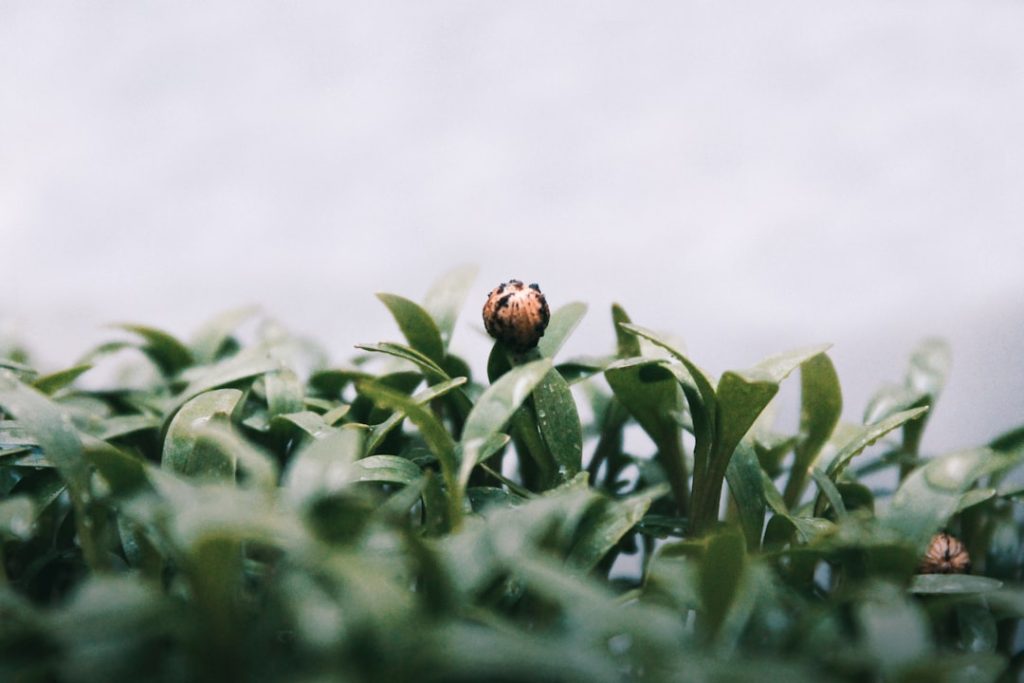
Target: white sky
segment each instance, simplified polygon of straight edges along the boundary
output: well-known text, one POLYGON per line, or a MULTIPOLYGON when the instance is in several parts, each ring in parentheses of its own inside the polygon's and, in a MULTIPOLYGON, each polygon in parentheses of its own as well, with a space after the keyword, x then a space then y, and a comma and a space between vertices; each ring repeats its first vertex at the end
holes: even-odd
POLYGON ((694 358, 716 373, 791 347, 829 340, 847 393, 847 418, 857 420, 874 386, 899 377, 911 345, 925 335, 943 335, 954 344, 954 375, 925 442, 934 449, 968 446, 1024 421, 1024 74, 1024 4, 1012 1, 919 2, 380 3, 223 1, 208 3, 129 2, 61 3, 7 0, 0 13, 0 329, 19 334, 53 367, 70 363, 115 320, 154 324, 186 336, 205 318, 224 308, 257 302, 292 327, 322 341, 340 362, 354 343, 398 336, 372 292, 386 290, 418 298, 438 273, 464 261, 481 264, 477 296, 467 307, 455 344, 481 368, 485 355, 477 313, 489 288, 510 276, 540 282, 554 304, 582 298, 592 309, 567 353, 602 352, 613 344, 607 307, 621 301, 637 322, 684 337, 694 358))

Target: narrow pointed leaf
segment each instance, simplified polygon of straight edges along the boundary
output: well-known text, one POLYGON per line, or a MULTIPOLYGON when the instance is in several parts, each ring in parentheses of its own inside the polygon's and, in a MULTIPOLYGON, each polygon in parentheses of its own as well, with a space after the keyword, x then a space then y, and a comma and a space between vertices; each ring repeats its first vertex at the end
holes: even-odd
POLYGON ((548 371, 537 385, 533 394, 538 426, 555 462, 559 482, 573 478, 580 471, 582 464, 582 427, 574 398, 568 384, 557 371, 552 369, 548 371))
POLYGON ((460 312, 464 305, 470 289, 478 274, 477 266, 468 265, 453 269, 440 277, 431 287, 424 298, 423 307, 430 315, 434 321, 443 341, 444 348, 448 347, 460 312))
POLYGON ((542 358, 553 358, 562 347, 585 315, 588 308, 586 304, 579 302, 571 302, 555 310, 552 314, 548 325, 537 347, 542 358))
POLYGON ((377 296, 388 308, 410 346, 438 364, 442 363, 445 353, 445 344, 434 320, 429 313, 413 301, 397 295, 378 292, 377 296))
POLYGON ((38 390, 48 395, 52 395, 61 389, 72 384, 76 379, 91 369, 94 366, 90 364, 82 364, 35 379, 31 384, 38 390))

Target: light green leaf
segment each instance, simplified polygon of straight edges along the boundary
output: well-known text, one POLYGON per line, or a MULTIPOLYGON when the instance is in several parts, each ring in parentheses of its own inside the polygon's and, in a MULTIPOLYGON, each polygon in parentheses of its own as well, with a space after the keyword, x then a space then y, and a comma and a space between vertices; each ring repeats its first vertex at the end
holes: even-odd
POLYGON ((374 455, 355 461, 351 466, 350 481, 357 482, 373 482, 411 484, 421 476, 421 471, 419 467, 408 459, 389 455, 374 455))
POLYGON ((274 423, 279 424, 287 423, 297 428, 307 435, 315 439, 321 439, 336 430, 326 422, 323 416, 311 411, 300 411, 295 413, 279 414, 273 418, 274 423))
POLYGON ((191 345, 191 352, 197 363, 207 364, 213 362, 217 357, 233 334, 242 323, 258 314, 260 310, 256 307, 245 307, 224 312, 209 321, 194 335, 191 345))
POLYGON ((165 470, 189 477, 204 479, 234 479, 236 461, 231 456, 217 448, 204 447, 199 441, 199 432, 214 419, 227 422, 242 397, 242 392, 235 389, 219 389, 200 394, 184 404, 171 421, 164 442, 161 466, 165 470))
POLYGON ((698 629, 704 642, 713 643, 726 622, 728 615, 740 593, 747 562, 746 555, 746 543, 743 535, 735 531, 729 530, 714 535, 708 539, 704 555, 701 561, 699 573, 699 592, 702 608, 698 623, 698 629))
POLYGON ((438 364, 443 362, 446 347, 439 330, 431 315, 416 303, 403 297, 385 293, 378 293, 377 296, 388 308, 410 346, 438 364))
POLYGON ((387 342, 373 344, 357 344, 356 347, 364 350, 393 356, 408 361, 420 367, 429 382, 436 382, 447 381, 451 379, 447 374, 438 364, 422 353, 412 348, 399 344, 387 342))
POLYGON ((271 419, 278 415, 298 412, 303 409, 304 390, 298 377, 291 369, 281 368, 264 374, 264 380, 268 412, 271 419))
POLYGON ((542 358, 553 358, 579 324, 587 310, 587 305, 580 302, 571 302, 555 310, 552 314, 548 325, 543 336, 538 343, 537 348, 542 358))
POLYGON ((943 594, 948 595, 985 593, 997 590, 1003 586, 1003 582, 987 577, 962 574, 920 574, 912 578, 908 591, 917 594, 943 594))
POLYGON ((430 315, 434 321, 439 332, 446 350, 453 335, 455 324, 471 287, 477 276, 478 270, 477 266, 467 265, 450 270, 439 278, 431 287, 424 298, 423 307, 430 315))
POLYGON ((920 407, 891 415, 876 423, 858 427, 840 448, 826 470, 826 474, 834 481, 844 470, 852 459, 866 448, 888 433, 909 421, 917 418, 927 411, 928 407, 920 407))
POLYGON ((363 435, 361 431, 350 429, 334 430, 323 438, 311 441, 295 454, 285 471, 282 480, 285 498, 295 506, 306 506, 319 497, 335 492, 349 483, 353 464, 362 455, 363 435))
POLYGON ((799 502, 805 486, 807 474, 814 465, 818 456, 834 430, 842 412, 842 396, 839 381, 833 364, 827 355, 823 353, 810 358, 800 367, 801 391, 800 436, 795 448, 794 460, 785 490, 784 498, 790 508, 799 502))
POLYGON ((963 495, 978 478, 992 471, 993 461, 997 459, 993 451, 985 448, 953 453, 931 460, 908 475, 895 493, 889 506, 878 518, 882 525, 899 533, 919 552, 923 553, 933 534, 941 528, 956 511, 963 495))
POLYGON ((462 443, 467 444, 473 441, 483 442, 503 429, 511 417, 552 367, 550 359, 541 359, 513 368, 494 383, 478 398, 464 425, 462 436, 462 443))
POLYGON ((0 548, 6 540, 24 540, 30 538, 37 513, 36 504, 27 496, 21 495, 11 497, 0 501, 0 548))

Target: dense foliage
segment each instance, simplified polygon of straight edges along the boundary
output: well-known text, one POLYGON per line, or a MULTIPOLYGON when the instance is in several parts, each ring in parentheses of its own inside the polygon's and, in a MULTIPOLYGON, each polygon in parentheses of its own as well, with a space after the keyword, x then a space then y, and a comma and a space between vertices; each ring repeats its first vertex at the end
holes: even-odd
POLYGON ((475 271, 459 268, 435 283, 421 303, 380 294, 406 341, 366 344, 348 366, 330 366, 315 346, 246 311, 216 318, 187 343, 152 327, 122 326, 123 339, 92 349, 75 367, 42 376, 20 350, 7 348, 0 373, 0 681, 103 681, 694 680, 1010 681, 1023 669, 1015 629, 1023 614, 1020 487, 1012 474, 1024 461, 1024 428, 978 449, 933 456, 920 453, 921 434, 949 367, 945 346, 930 341, 914 352, 905 382, 878 392, 860 424, 843 423, 840 386, 825 346, 784 354, 713 380, 669 339, 630 322, 622 307, 611 310, 618 347, 608 357, 557 360, 559 349, 587 310, 582 303, 555 306, 540 346, 522 354, 495 343, 482 380, 448 346, 475 271), (932 535, 941 529, 963 541, 973 562, 967 574, 917 574, 932 535), (796 433, 780 432, 773 419, 773 399, 789 374, 799 383, 801 410, 796 433))

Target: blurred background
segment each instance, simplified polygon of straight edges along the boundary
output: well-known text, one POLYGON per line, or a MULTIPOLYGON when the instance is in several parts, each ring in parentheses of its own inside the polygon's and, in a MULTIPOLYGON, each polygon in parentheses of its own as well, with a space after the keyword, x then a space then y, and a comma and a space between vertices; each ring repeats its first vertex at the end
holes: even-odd
POLYGON ((1018 1, 822 2, 371 2, 222 0, 214 3, 84 2, 0 2, 0 335, 27 343, 47 370, 70 365, 91 344, 111 337, 107 322, 145 322, 187 337, 206 319, 226 308, 256 303, 293 330, 319 340, 338 363, 360 342, 400 338, 374 291, 392 291, 418 300, 435 277, 456 264, 477 263, 482 270, 452 345, 482 369, 488 346, 478 314, 489 288, 513 276, 541 284, 553 305, 583 299, 592 308, 563 354, 603 353, 614 345, 608 305, 620 301, 636 322, 680 336, 694 359, 716 375, 790 348, 828 340, 845 390, 845 418, 857 421, 877 385, 900 380, 910 351, 924 336, 944 336, 953 347, 953 373, 926 435, 926 452, 974 445, 1024 421, 1024 3, 1018 1))

